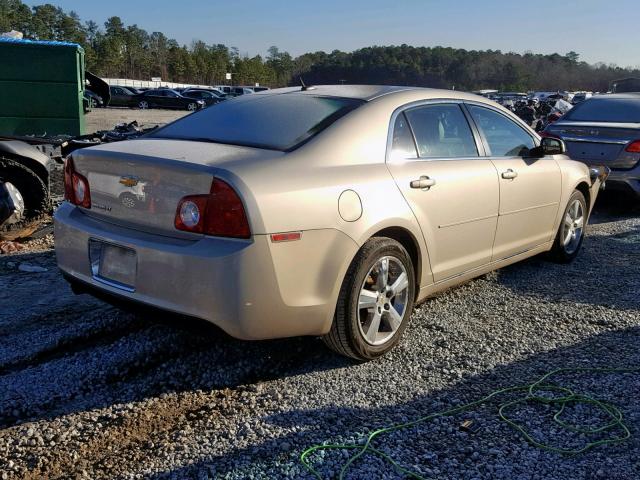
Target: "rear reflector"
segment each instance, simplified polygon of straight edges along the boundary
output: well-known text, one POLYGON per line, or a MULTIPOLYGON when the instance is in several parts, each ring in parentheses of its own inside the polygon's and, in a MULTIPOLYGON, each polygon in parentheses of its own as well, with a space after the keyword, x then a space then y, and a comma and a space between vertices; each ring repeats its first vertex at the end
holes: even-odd
POLYGON ((299 240, 301 239, 301 232, 288 232, 284 233, 278 233, 270 235, 271 241, 275 243, 278 242, 283 242, 299 240))
POLYGON ((640 153, 640 140, 636 140, 632 142, 625 148, 625 151, 632 153, 640 153))

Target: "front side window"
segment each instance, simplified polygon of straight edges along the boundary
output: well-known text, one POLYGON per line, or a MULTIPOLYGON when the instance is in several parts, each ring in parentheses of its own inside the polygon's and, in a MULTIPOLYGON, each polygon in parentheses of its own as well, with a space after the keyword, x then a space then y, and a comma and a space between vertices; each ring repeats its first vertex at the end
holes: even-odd
POLYGON ((484 137, 490 150, 487 154, 491 156, 501 157, 526 156, 530 149, 534 148, 535 144, 533 138, 521 127, 515 122, 503 115, 490 109, 473 105, 468 105, 469 111, 474 121, 484 137))
POLYGON ((313 96, 308 94, 288 93, 267 95, 246 95, 182 118, 152 133, 148 137, 205 141, 286 151, 291 150, 311 138, 360 105, 365 101, 349 98, 313 96))
POLYGON ((417 107, 406 111, 406 116, 415 136, 419 157, 424 158, 434 158, 477 157, 478 153, 471 129, 459 105, 455 104, 437 104, 417 107))

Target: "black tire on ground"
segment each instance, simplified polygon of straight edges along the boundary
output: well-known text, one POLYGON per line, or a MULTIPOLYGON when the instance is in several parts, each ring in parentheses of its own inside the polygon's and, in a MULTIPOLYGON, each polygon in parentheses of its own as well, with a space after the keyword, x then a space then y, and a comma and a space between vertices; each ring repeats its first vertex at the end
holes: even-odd
POLYGON ((0 227, 0 238, 10 240, 27 236, 33 233, 42 218, 47 212, 49 208, 49 194, 48 189, 45 183, 35 172, 18 161, 11 159, 0 157, 0 178, 4 181, 9 182, 15 186, 23 197, 25 205, 24 219, 18 223, 12 224, 5 224, 0 227))
POLYGON ((187 110, 190 111, 196 111, 198 109, 198 105, 195 103, 189 103, 187 106, 187 110))
POLYGON ((399 341, 408 323, 413 309, 415 294, 415 277, 413 265, 409 255, 406 250, 399 242, 387 237, 375 237, 368 240, 357 253, 346 274, 341 287, 331 330, 321 338, 327 346, 339 354, 363 361, 371 360, 382 355, 394 347, 399 341), (393 336, 384 343, 379 345, 372 345, 365 340, 359 326, 358 305, 361 288, 369 271, 379 259, 386 256, 392 256, 399 260, 405 268, 409 282, 405 313, 402 319, 402 323, 393 336))
POLYGON ((584 195, 576 189, 571 196, 564 211, 551 251, 549 253, 549 258, 553 261, 559 263, 569 263, 575 259, 581 249, 586 229, 586 222, 588 214, 588 209, 584 195), (583 214, 583 218, 582 229, 578 243, 570 249, 565 246, 563 240, 569 227, 565 219, 570 210, 576 201, 580 202, 583 214))

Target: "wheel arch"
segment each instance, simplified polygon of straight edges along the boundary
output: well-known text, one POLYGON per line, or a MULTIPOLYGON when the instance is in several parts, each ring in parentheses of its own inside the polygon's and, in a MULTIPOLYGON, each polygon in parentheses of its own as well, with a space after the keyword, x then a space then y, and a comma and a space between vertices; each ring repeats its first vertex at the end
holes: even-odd
POLYGON ((584 181, 581 181, 575 186, 574 190, 578 190, 579 191, 584 195, 588 211, 588 215, 590 215, 591 211, 591 197, 590 199, 591 193, 590 188, 586 181, 582 180, 584 181))
POLYGON ((420 246, 416 238, 411 231, 403 227, 397 226, 389 226, 381 229, 372 234, 370 238, 377 237, 387 237, 398 241, 408 252, 414 268, 415 291, 415 295, 417 299, 420 289, 422 270, 422 258, 420 246))
POLYGON ((4 158, 10 160, 20 163, 32 171, 48 186, 49 184, 49 166, 52 161, 49 157, 33 146, 21 141, 0 141, 0 159, 4 158))

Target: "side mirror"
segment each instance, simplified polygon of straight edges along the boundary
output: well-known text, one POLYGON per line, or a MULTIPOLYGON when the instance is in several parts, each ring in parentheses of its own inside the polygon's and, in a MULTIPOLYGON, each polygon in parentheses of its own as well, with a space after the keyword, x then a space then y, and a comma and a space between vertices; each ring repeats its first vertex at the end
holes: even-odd
POLYGON ((543 137, 539 146, 534 148, 529 151, 529 157, 540 158, 549 155, 558 155, 566 153, 566 146, 563 140, 555 138, 549 137, 543 137))

